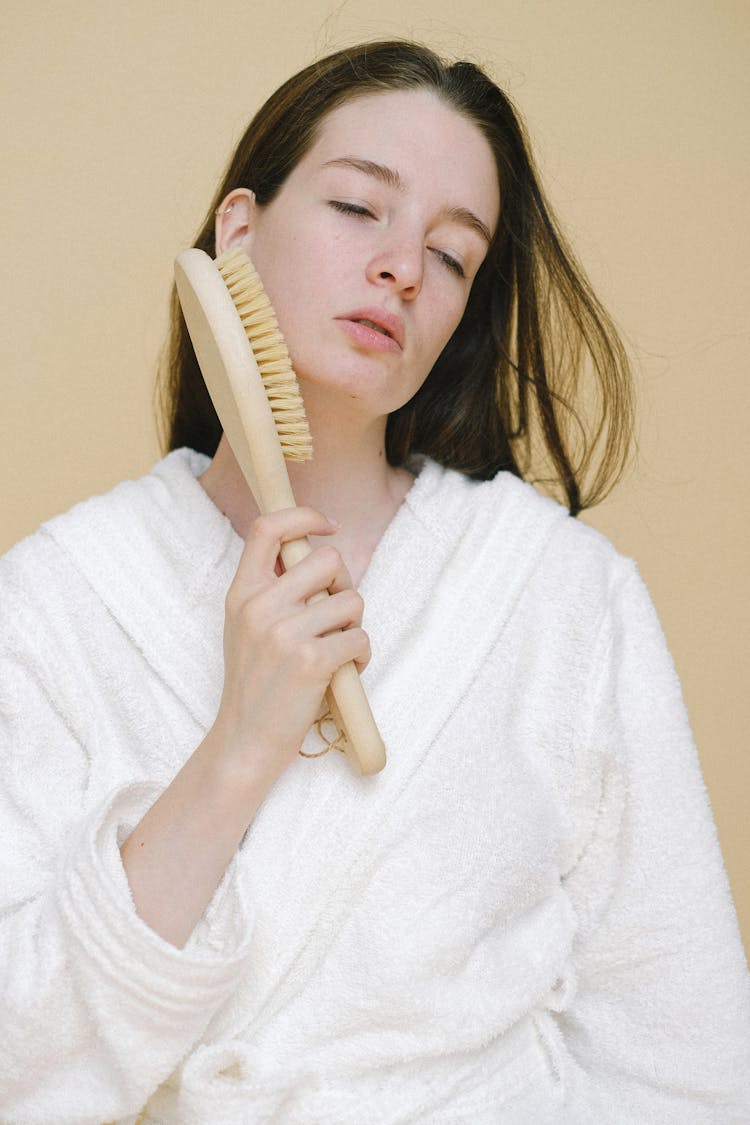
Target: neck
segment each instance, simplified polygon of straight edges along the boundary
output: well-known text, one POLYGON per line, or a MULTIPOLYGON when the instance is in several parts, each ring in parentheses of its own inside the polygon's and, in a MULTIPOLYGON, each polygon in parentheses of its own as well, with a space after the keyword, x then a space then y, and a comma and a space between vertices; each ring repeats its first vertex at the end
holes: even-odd
MULTIPOLYGON (((339 522, 340 529, 336 536, 325 538, 337 546, 349 570, 354 584, 358 585, 374 549, 403 499, 414 478, 406 470, 389 466, 385 454, 385 418, 359 424, 354 420, 343 423, 339 413, 335 426, 325 425, 322 417, 309 417, 315 453, 311 462, 286 462, 296 504, 310 506, 339 522)), ((245 538, 259 510, 226 439, 222 437, 213 461, 201 478, 201 483, 209 496, 230 521, 238 535, 245 538)))

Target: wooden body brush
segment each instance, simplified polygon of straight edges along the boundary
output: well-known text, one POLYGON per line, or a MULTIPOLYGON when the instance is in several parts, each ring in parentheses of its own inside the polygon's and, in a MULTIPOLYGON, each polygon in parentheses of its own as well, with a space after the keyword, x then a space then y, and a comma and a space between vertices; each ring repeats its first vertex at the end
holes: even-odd
MULTIPOLYGON (((180 303, 203 376, 229 444, 262 513, 296 506, 284 458, 302 460, 311 457, 311 442, 299 388, 273 310, 249 258, 240 250, 230 250, 215 261, 199 249, 189 249, 179 254, 175 264, 175 279, 180 303)), ((374 774, 385 766, 385 750, 354 663, 349 663, 336 670, 326 696, 333 719, 343 736, 345 752, 354 768, 362 774, 374 774)), ((307 538, 281 544, 281 555, 287 569, 311 551, 307 538)), ((328 596, 324 591, 315 599, 328 596)))

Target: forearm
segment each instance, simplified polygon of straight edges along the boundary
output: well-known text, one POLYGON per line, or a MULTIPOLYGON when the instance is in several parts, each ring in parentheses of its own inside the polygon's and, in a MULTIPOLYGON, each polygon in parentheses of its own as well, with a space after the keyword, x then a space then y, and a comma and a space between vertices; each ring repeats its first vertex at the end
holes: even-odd
POLYGON ((277 776, 252 763, 252 755, 244 759, 228 754, 220 729, 214 726, 174 779, 140 821, 121 848, 121 856, 137 912, 143 921, 165 940, 182 949, 206 909, 259 806, 277 776))
POLYGON ((281 543, 308 534, 332 533, 333 526, 318 513, 305 509, 291 509, 254 521, 235 579, 227 594, 224 639, 225 676, 218 716, 208 735, 122 846, 121 854, 138 914, 158 935, 182 948, 203 914, 261 802, 277 778, 293 760, 320 707, 325 689, 335 669, 352 659, 364 666, 369 656, 369 641, 361 628, 362 604, 335 549, 318 549, 280 576, 276 569, 281 543), (311 605, 309 600, 325 589, 332 595, 311 605))

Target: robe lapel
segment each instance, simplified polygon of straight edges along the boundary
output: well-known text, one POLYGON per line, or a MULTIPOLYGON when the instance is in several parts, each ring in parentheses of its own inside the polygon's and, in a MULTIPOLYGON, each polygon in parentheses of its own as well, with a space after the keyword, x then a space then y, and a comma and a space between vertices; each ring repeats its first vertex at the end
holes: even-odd
POLYGON ((371 778, 356 778, 339 755, 295 762, 277 784, 249 830, 241 857, 254 901, 258 904, 255 953, 249 977, 223 1027, 224 1033, 236 1034, 235 1019, 241 1019, 243 1030, 265 1023, 302 987, 340 926, 359 885, 368 879, 373 855, 381 844, 379 833, 387 812, 428 764, 439 732, 466 695, 502 632, 565 511, 507 475, 486 484, 473 484, 428 462, 376 551, 362 587, 374 657, 363 679, 389 755, 385 770, 371 778))
POLYGON ((142 480, 121 483, 108 495, 87 500, 45 527, 70 558, 158 678, 175 693, 193 719, 206 730, 214 720, 223 674, 222 636, 225 592, 234 575, 243 545, 229 523, 213 505, 194 478, 207 459, 184 449, 171 454, 142 480))
MULTIPOLYGON (((368 880, 385 814, 428 765, 439 733, 469 691, 492 648, 496 646, 564 511, 506 473, 487 483, 473 483, 428 461, 377 548, 361 586, 374 658, 362 677, 389 754, 386 770, 372 778, 356 778, 340 754, 296 761, 278 781, 248 830, 238 861, 256 908, 255 955, 232 1003, 216 1017, 214 1034, 232 1035, 270 1020, 309 979, 360 886, 368 880)), ((151 476, 82 505, 48 528, 151 666, 206 729, 214 719, 222 678, 223 599, 238 564, 242 543, 205 495, 178 454, 170 455, 151 476)), ((319 748, 311 731, 306 749, 319 748)))

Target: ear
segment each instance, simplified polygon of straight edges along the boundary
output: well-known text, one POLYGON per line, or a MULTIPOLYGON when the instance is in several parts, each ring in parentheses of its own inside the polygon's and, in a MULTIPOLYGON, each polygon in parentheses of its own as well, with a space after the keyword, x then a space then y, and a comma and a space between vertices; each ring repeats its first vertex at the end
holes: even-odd
POLYGON ((250 189, 236 188, 228 194, 217 209, 215 215, 215 244, 217 257, 231 247, 241 245, 251 232, 254 223, 256 206, 254 193, 250 189))

